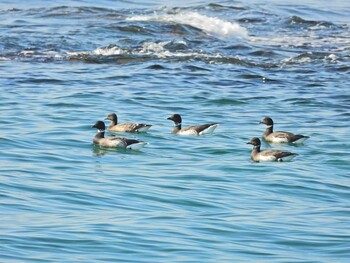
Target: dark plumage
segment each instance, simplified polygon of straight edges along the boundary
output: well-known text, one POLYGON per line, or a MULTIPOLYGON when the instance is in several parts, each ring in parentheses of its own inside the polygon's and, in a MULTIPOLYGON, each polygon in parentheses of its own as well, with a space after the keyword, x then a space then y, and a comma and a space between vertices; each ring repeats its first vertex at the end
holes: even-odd
POLYGON ((147 132, 148 130, 152 125, 140 123, 118 123, 118 119, 116 114, 115 113, 111 113, 106 116, 105 120, 109 120, 111 121, 108 127, 108 129, 110 132, 114 132, 118 133, 127 132, 135 133, 142 132, 147 132))
POLYGON ((91 127, 98 129, 98 131, 93 139, 94 144, 104 147, 113 148, 122 148, 127 149, 138 150, 145 146, 147 144, 146 142, 133 139, 129 139, 121 137, 104 137, 105 133, 105 125, 103 121, 98 121, 91 127))
POLYGON ((309 136, 299 135, 301 134, 295 134, 288 132, 281 131, 273 132, 273 127, 274 123, 272 119, 269 117, 265 117, 264 119, 260 121, 261 124, 265 124, 267 126, 265 131, 262 136, 265 141, 275 143, 303 143, 307 138, 308 140, 309 136))
POLYGON ((183 128, 182 127, 182 119, 180 115, 178 114, 174 114, 167 118, 168 120, 172 120, 174 123, 174 127, 172 132, 173 134, 188 135, 197 135, 197 136, 201 135, 210 134, 215 130, 218 125, 219 124, 214 123, 210 124, 206 124, 195 126, 190 126, 183 128))
POLYGON ((251 144, 254 146, 252 151, 251 154, 251 159, 256 162, 265 161, 289 161, 294 158, 297 154, 289 152, 286 152, 278 150, 266 150, 262 151, 260 150, 261 144, 261 142, 259 138, 254 137, 246 144, 251 144))

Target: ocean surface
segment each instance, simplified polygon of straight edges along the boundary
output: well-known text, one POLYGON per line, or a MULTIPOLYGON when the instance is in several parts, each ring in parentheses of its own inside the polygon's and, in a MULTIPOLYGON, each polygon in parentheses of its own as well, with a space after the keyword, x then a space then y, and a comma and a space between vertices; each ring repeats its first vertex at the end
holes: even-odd
POLYGON ((1 0, 0 8, 0 262, 305 262, 350 262, 350 4, 348 0, 329 1, 303 0, 299 1, 223 0, 217 1, 93 0, 67 1, 1 0), (93 145, 92 139, 96 132, 91 126, 111 112, 117 112, 120 122, 140 122, 153 124, 148 133, 123 135, 147 141, 148 145, 140 151, 103 149, 93 145), (292 162, 254 163, 250 160, 251 145, 245 144, 253 137, 261 137, 265 127, 258 122, 267 115, 275 120, 275 130, 284 130, 311 136, 303 145, 262 145, 262 149, 280 149, 298 153, 292 162), (216 122, 221 124, 212 135, 196 137, 171 135, 173 123, 166 118, 174 113, 182 114, 184 126, 216 122))

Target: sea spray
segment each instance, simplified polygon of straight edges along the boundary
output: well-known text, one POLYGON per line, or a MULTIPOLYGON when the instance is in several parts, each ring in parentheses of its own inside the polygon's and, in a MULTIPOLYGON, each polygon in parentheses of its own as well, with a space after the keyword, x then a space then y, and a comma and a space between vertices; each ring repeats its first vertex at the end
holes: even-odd
POLYGON ((193 26, 191 27, 197 28, 209 34, 214 35, 221 38, 230 38, 232 37, 245 38, 249 35, 246 29, 238 24, 233 22, 227 21, 217 18, 208 16, 194 12, 182 12, 175 14, 161 14, 147 15, 135 16, 127 18, 128 21, 152 21, 167 22, 183 24, 193 26))

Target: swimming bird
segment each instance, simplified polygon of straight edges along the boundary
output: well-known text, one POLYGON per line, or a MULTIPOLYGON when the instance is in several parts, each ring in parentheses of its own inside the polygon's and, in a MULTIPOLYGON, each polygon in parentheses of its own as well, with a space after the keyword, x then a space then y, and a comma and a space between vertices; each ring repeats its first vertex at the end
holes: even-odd
POLYGON ((254 146, 252 151, 251 154, 251 160, 256 161, 254 162, 279 161, 289 161, 293 159, 298 154, 290 152, 285 152, 278 150, 266 150, 262 151, 260 150, 261 144, 261 142, 259 138, 255 137, 250 140, 247 144, 251 144, 254 146))
POLYGON ((108 130, 111 132, 115 132, 119 133, 126 132, 136 133, 143 132, 147 132, 148 130, 152 125, 148 124, 138 123, 118 123, 118 119, 116 114, 115 113, 111 113, 106 116, 105 120, 109 120, 111 121, 108 127, 108 130))
POLYGON ((218 125, 219 124, 214 123, 210 124, 206 124, 195 126, 190 126, 183 128, 182 127, 182 119, 180 115, 178 114, 174 114, 167 118, 168 120, 172 120, 174 123, 174 127, 172 132, 173 134, 186 135, 196 135, 198 136, 207 134, 211 134, 215 130, 218 125))
POLYGON ((272 119, 270 117, 266 117, 260 121, 260 124, 264 124, 267 126, 265 131, 262 136, 265 141, 275 143, 302 143, 307 139, 310 137, 298 134, 294 134, 289 132, 279 131, 273 132, 273 127, 274 123, 272 119))
POLYGON ((139 150, 147 144, 146 142, 138 140, 133 139, 129 139, 121 137, 104 137, 105 133, 105 125, 103 121, 97 121, 92 127, 92 128, 96 128, 98 131, 93 139, 93 143, 100 146, 104 147, 113 148, 119 148, 126 149, 139 150))

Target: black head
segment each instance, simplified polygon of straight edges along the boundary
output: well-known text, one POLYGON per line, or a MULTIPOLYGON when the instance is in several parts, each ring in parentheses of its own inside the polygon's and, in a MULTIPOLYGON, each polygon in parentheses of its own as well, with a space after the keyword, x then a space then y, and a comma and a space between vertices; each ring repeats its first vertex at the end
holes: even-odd
POLYGON ((264 124, 268 126, 273 126, 273 124, 274 124, 272 119, 270 117, 266 117, 260 121, 260 124, 264 124))
POLYGON ((176 123, 181 123, 182 121, 182 119, 180 115, 178 114, 174 114, 172 115, 166 119, 174 121, 176 123))
POLYGON ((260 146, 261 144, 261 142, 259 138, 255 137, 253 138, 248 142, 246 143, 248 144, 252 144, 254 146, 260 146))
POLYGON ((103 121, 98 121, 91 127, 94 128, 95 128, 99 130, 100 131, 104 131, 105 129, 105 125, 103 121))
POLYGON ((105 120, 109 120, 113 121, 117 119, 117 115, 114 113, 110 113, 106 116, 105 120))

